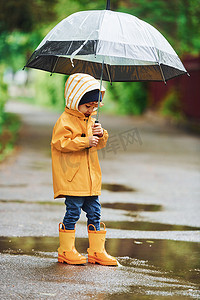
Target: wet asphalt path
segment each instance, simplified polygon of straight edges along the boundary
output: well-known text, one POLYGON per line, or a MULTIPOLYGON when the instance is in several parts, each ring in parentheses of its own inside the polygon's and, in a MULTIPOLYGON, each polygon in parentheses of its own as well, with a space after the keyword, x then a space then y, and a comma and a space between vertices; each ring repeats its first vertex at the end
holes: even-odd
MULTIPOLYGON (((101 200, 102 206, 102 220, 107 224, 107 250, 118 258, 120 266, 116 268, 96 265, 76 266, 57 264, 56 251, 58 244, 58 224, 62 219, 64 212, 63 200, 53 200, 50 151, 51 132, 59 114, 25 104, 9 102, 6 110, 19 113, 24 121, 17 148, 12 156, 0 165, 0 201, 1 205, 0 244, 1 259, 0 264, 1 275, 0 294, 1 299, 134 299, 200 299, 198 287, 200 270, 199 252, 200 248, 199 187, 200 187, 199 156, 200 141, 196 136, 176 128, 149 114, 142 118, 101 116, 102 125, 109 131, 110 141, 105 150, 101 150, 99 154, 101 161, 103 180, 101 200)), ((76 244, 79 251, 85 254, 88 246, 85 215, 83 213, 77 225, 76 244)))

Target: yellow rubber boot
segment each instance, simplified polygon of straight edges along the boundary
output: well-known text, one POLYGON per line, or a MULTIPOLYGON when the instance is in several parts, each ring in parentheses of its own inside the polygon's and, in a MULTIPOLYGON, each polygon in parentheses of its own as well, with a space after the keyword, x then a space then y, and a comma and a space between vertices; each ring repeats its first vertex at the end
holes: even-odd
POLYGON ((105 249, 105 245, 106 229, 105 224, 102 222, 100 223, 104 225, 104 230, 96 231, 96 229, 94 225, 92 224, 88 225, 89 246, 89 248, 87 249, 88 255, 88 262, 91 263, 98 263, 102 265, 113 266, 117 266, 118 264, 116 258, 113 257, 108 254, 105 249), (94 226, 94 230, 89 230, 90 226, 94 226))
POLYGON ((58 249, 58 262, 62 263, 75 264, 85 264, 86 262, 86 257, 85 257, 78 253, 76 249, 75 248, 75 230, 66 230, 64 225, 65 224, 61 223, 59 223, 59 234, 60 246, 58 249), (60 226, 61 224, 63 224, 62 225, 64 229, 61 229, 60 226))

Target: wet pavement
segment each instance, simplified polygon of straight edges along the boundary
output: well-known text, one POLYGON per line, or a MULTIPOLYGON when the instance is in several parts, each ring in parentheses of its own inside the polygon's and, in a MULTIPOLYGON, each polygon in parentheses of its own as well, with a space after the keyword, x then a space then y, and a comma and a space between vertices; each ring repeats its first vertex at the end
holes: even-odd
MULTIPOLYGON (((97 265, 71 266, 57 263, 58 231, 58 224, 62 219, 65 209, 63 199, 53 200, 50 151, 51 131, 60 114, 21 103, 9 102, 6 110, 19 113, 24 121, 17 147, 12 156, 0 165, 0 270, 1 277, 0 290, 0 299, 96 299, 100 300, 145 299, 152 300, 167 299, 200 299, 199 287, 200 279, 200 188, 199 156, 200 142, 198 137, 173 126, 148 113, 143 117, 120 117, 101 115, 101 122, 110 134, 110 142, 104 151, 99 152, 103 177, 102 194, 100 199, 102 204, 102 219, 107 225, 107 238, 106 247, 109 253, 117 257, 120 265, 116 267, 108 267, 97 265)), ((77 225, 76 238, 77 249, 85 255, 88 244, 85 213, 83 213, 77 225)))

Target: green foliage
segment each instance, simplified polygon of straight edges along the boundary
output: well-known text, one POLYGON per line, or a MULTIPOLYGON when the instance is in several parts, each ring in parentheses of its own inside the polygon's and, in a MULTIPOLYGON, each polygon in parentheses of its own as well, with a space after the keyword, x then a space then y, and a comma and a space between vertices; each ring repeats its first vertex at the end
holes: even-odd
POLYGON ((19 130, 21 125, 19 117, 17 115, 9 113, 4 113, 4 122, 1 128, 0 137, 0 161, 2 161, 13 149, 15 143, 18 137, 19 130))
POLYGON ((55 108, 59 110, 64 110, 65 104, 64 99, 64 87, 66 80, 67 76, 57 74, 53 74, 51 77, 49 73, 48 73, 40 71, 35 71, 35 89, 36 93, 34 103, 51 108, 55 108))
POLYGON ((5 121, 5 118, 4 107, 8 97, 8 91, 7 86, 3 81, 3 74, 4 68, 1 64, 0 67, 0 136, 1 134, 3 129, 3 125, 5 121))
POLYGON ((172 45, 175 49, 178 54, 181 55, 187 53, 198 54, 200 51, 200 42, 199 38, 200 32, 200 20, 199 22, 200 9, 199 0, 167 0, 169 1, 161 0, 130 0, 120 5, 119 10, 128 13, 132 14, 154 26, 163 34, 172 45))
POLYGON ((13 32, 9 34, 5 33, 5 32, 0 35, 0 64, 4 64, 12 67, 14 71, 16 71, 22 68, 25 64, 27 60, 30 56, 32 52, 32 49, 34 49, 36 45, 40 42, 42 38, 42 34, 41 33, 36 31, 28 34, 29 33, 23 33, 19 31, 13 31, 13 32))
POLYGON ((0 3, 0 160, 3 159, 6 154, 12 150, 17 134, 19 121, 17 122, 16 117, 5 114, 4 107, 8 97, 7 85, 3 81, 3 74, 6 68, 7 67, 11 67, 15 72, 23 67, 33 51, 33 50, 38 44, 46 33, 43 24, 47 24, 54 19, 56 19, 56 14, 53 8, 54 8, 56 1, 52 0, 37 0, 33 1, 19 0, 1 0, 0 3))
POLYGON ((128 83, 124 82, 118 82, 120 83, 115 83, 111 86, 113 87, 108 87, 111 97, 112 100, 118 102, 118 113, 132 115, 130 114, 138 115, 142 114, 144 111, 146 107, 147 101, 147 96, 146 87, 145 83, 139 82, 128 83))
POLYGON ((18 30, 24 32, 31 32, 38 29, 38 25, 50 22, 56 17, 54 10, 54 7, 57 1, 53 0, 36 0, 32 1, 22 0, 1 0, 0 15, 0 28, 1 32, 11 32, 14 30, 18 30))
POLYGON ((167 94, 163 100, 160 106, 160 111, 162 115, 169 117, 171 117, 176 120, 180 120, 184 118, 181 105, 180 98, 177 91, 175 89, 171 89, 167 94))

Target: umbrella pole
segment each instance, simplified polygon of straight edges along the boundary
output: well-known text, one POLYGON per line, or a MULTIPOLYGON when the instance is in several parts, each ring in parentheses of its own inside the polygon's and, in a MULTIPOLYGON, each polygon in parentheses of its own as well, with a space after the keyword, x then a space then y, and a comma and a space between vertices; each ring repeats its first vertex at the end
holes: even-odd
POLYGON ((103 72, 104 65, 104 61, 103 59, 102 66, 101 74, 100 81, 100 87, 98 101, 97 113, 95 123, 99 123, 99 112, 100 102, 101 90, 102 86, 103 72))
POLYGON ((106 10, 110 10, 110 0, 107 0, 106 10))

